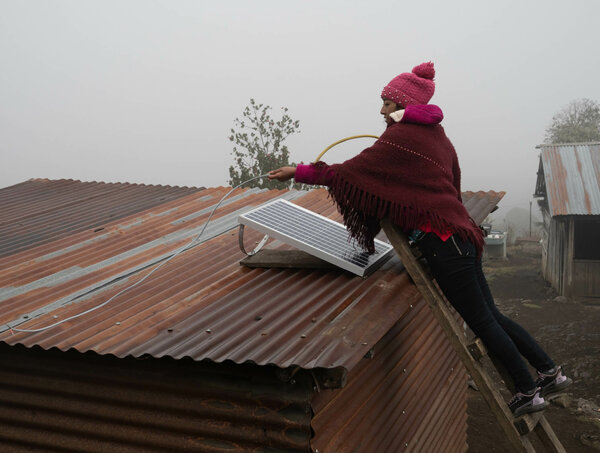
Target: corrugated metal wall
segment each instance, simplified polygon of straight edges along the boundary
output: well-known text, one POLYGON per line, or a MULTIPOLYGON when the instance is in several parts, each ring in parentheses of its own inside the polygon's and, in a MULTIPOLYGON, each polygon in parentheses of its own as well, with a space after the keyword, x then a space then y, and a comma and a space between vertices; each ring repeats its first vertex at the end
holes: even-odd
POLYGON ((466 420, 466 372, 425 302, 421 300, 413 302, 412 308, 375 347, 373 358, 367 358, 349 374, 347 387, 340 391, 326 391, 316 396, 313 405, 315 415, 313 422, 315 437, 312 442, 313 450, 322 452, 441 452, 450 453, 467 451, 466 420))
POLYGON ((0 452, 36 452, 215 452, 270 451, 305 452, 309 450, 311 409, 309 403, 313 390, 312 380, 301 374, 295 377, 294 384, 281 382, 276 376, 277 368, 246 365, 200 363, 189 360, 155 359, 121 359, 89 353, 50 351, 0 344, 0 452))
POLYGON ((315 396, 315 382, 308 371, 297 372, 292 382, 282 383, 277 367, 205 362, 200 363, 187 359, 123 358, 71 351, 47 350, 0 344, 0 451, 125 452, 310 452, 460 452, 466 451, 466 373, 426 304, 415 290, 409 311, 350 373, 346 388, 322 391, 315 396), (314 413, 312 424, 315 436, 311 443, 311 399, 314 413))
POLYGON ((466 452, 466 372, 416 288, 406 302, 411 305, 406 314, 374 347, 371 353, 348 374, 348 385, 344 389, 324 390, 315 395, 315 382, 305 370, 295 374, 293 384, 280 381, 277 367, 205 362, 200 363, 187 359, 123 358, 71 351, 47 350, 0 344, 0 451, 135 452, 239 452, 243 451, 318 452, 466 452), (311 400, 314 413, 312 424, 315 436, 311 443, 311 400))

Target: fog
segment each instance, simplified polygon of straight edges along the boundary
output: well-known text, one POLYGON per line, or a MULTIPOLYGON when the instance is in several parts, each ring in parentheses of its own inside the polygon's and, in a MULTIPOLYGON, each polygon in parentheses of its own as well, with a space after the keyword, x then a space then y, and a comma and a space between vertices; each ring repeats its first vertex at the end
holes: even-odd
MULTIPOLYGON (((272 106, 275 117, 284 105, 300 124, 301 133, 287 139, 292 161, 312 161, 329 143, 354 134, 380 134, 385 126, 379 114, 381 89, 395 76, 426 60, 436 63, 436 93, 430 102, 439 105, 445 113, 443 124, 458 152, 463 176, 463 190, 507 191, 500 212, 516 207, 529 210, 538 164, 538 149, 553 115, 576 98, 600 99, 597 21, 600 11, 600 1, 430 1, 426 2, 302 1, 16 1, 0 0, 0 154, 0 188, 34 178, 69 178, 87 181, 122 182, 207 187, 227 184, 232 145, 227 139, 235 118, 241 115, 250 98, 272 106)), ((373 142, 363 138, 337 146, 322 159, 330 163, 345 160, 373 142)))

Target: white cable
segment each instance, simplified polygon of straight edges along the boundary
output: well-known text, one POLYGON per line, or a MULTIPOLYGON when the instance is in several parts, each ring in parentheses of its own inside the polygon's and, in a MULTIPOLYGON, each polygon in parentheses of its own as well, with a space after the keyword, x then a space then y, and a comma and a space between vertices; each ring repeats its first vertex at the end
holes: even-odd
POLYGON ((104 302, 78 314, 44 327, 36 329, 23 329, 13 328, 7 324, 7 326, 11 332, 18 332, 35 333, 47 330, 63 323, 85 315, 94 311, 108 304, 115 298, 141 283, 151 276, 156 271, 172 259, 193 246, 200 238, 211 220, 214 213, 224 200, 236 189, 252 181, 268 176, 268 173, 247 180, 232 188, 228 193, 224 195, 211 212, 207 220, 199 234, 194 237, 189 243, 185 245, 157 266, 144 277, 133 284, 114 295, 104 302))

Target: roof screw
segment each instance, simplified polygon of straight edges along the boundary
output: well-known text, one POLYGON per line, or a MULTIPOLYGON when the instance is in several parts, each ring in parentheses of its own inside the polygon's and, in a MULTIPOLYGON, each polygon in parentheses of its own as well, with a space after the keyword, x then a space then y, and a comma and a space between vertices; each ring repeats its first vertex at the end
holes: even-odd
POLYGON ((27 315, 23 315, 23 318, 27 319, 29 316, 27 315))
POLYGON ((121 323, 120 322, 116 322, 115 325, 121 325, 121 323))
POLYGON ((404 411, 403 409, 402 414, 406 414, 405 409, 404 411))
POLYGON ((212 333, 212 331, 209 327, 209 329, 206 329, 206 333, 210 333, 208 334, 212 333))
POLYGON ((413 308, 413 305, 411 303, 410 308, 413 308))
POLYGON ((408 443, 405 443, 405 447, 408 447, 408 443))
POLYGON ((303 338, 306 338, 306 336, 307 335, 303 334, 302 333, 301 338, 305 339, 303 338))
POLYGON ((168 328, 168 330, 167 328, 168 332, 173 332, 173 328, 168 328))
POLYGON ((56 315, 53 316, 54 319, 58 319, 58 316, 56 315))
POLYGON ((368 345, 368 343, 366 342, 362 342, 362 345, 368 345))

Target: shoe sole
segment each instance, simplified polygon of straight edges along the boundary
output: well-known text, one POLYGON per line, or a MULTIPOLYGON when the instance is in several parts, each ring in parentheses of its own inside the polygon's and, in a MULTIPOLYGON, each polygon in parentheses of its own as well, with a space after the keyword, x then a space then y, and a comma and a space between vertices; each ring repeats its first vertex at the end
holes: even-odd
POLYGON ((516 418, 527 414, 541 411, 547 408, 549 404, 546 400, 542 404, 538 404, 534 406, 527 406, 518 408, 512 415, 516 418))
POLYGON ((563 391, 573 383, 572 379, 571 379, 567 377, 566 380, 558 384, 552 384, 547 386, 543 389, 540 391, 540 395, 543 397, 555 394, 563 391))

